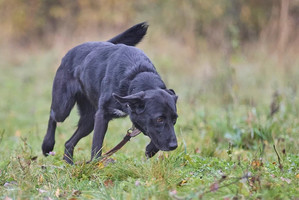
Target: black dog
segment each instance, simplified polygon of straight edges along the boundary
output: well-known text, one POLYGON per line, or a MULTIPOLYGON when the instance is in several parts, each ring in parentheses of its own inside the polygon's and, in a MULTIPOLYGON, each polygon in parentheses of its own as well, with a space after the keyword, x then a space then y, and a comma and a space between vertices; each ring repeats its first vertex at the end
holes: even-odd
POLYGON ((177 96, 173 90, 167 89, 150 60, 142 51, 132 46, 140 42, 146 33, 148 26, 146 23, 140 23, 106 42, 90 42, 79 45, 69 51, 63 58, 60 66, 57 71, 53 85, 51 110, 48 125, 48 129, 42 145, 43 154, 47 156, 49 152, 53 150, 55 142, 55 131, 57 122, 63 122, 68 116, 75 103, 77 103, 80 115, 77 129, 73 135, 65 144, 65 150, 64 159, 69 163, 73 163, 73 154, 74 148, 80 139, 88 135, 94 130, 91 155, 91 159, 100 157, 104 137, 110 120, 114 118, 123 117, 129 115, 133 124, 146 135, 150 137, 151 141, 146 148, 146 157, 153 157, 159 150, 168 151, 176 149, 177 145, 177 140, 175 135, 174 126, 177 118, 176 107, 177 96))

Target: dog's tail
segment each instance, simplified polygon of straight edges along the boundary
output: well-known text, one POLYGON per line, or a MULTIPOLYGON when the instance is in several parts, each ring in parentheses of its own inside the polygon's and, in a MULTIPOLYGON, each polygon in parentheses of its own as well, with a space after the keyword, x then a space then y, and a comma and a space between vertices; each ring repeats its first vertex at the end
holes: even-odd
POLYGON ((131 46, 134 46, 138 44, 143 38, 145 36, 149 25, 148 26, 147 22, 143 22, 133 26, 127 30, 120 34, 109 40, 107 41, 115 44, 123 44, 131 46))

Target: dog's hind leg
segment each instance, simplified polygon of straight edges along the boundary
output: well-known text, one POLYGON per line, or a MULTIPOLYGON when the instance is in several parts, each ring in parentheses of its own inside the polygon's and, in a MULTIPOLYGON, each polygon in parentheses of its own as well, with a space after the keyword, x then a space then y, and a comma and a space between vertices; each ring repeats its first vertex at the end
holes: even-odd
POLYGON ((48 123, 48 127, 47 132, 44 138, 42 146, 42 150, 44 155, 47 156, 49 152, 53 150, 55 142, 55 131, 57 122, 53 119, 51 115, 50 116, 48 123))
POLYGON ((47 132, 44 138, 42 146, 42 150, 44 155, 47 156, 49 152, 53 150, 55 143, 55 134, 56 126, 57 122, 63 122, 68 116, 76 101, 75 96, 75 92, 74 87, 65 81, 69 79, 62 80, 64 79, 59 79, 60 74, 57 73, 56 77, 55 78, 53 86, 52 99, 50 118, 49 119, 47 132))
POLYGON ((55 133, 57 122, 63 122, 70 112, 75 103, 75 100, 72 99, 69 103, 68 101, 69 106, 66 106, 64 112, 62 112, 61 113, 62 110, 63 108, 58 109, 60 112, 59 112, 55 112, 56 109, 51 106, 51 112, 48 123, 48 127, 47 132, 44 138, 42 146, 42 150, 44 155, 47 156, 49 152, 50 152, 53 150, 55 143, 55 133))
POLYGON ((73 135, 65 144, 65 149, 64 158, 63 158, 67 163, 72 164, 73 164, 73 154, 74 148, 79 141, 79 140, 88 135, 91 133, 94 127, 94 123, 95 111, 94 107, 91 105, 85 97, 79 97, 77 100, 78 107, 80 115, 80 119, 78 123, 78 127, 74 134, 73 135))

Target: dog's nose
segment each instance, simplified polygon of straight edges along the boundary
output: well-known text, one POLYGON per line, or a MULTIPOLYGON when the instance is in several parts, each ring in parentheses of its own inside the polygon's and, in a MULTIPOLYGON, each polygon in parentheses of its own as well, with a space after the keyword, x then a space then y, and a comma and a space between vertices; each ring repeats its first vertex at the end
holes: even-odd
POLYGON ((176 149, 178 145, 177 144, 176 142, 171 142, 169 145, 169 149, 172 150, 176 149))

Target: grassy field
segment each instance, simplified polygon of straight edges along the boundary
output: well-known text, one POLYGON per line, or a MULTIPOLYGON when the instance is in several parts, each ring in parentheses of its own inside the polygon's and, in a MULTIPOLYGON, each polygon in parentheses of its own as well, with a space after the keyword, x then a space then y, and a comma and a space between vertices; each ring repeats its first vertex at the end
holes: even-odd
MULTIPOLYGON (((112 156, 115 162, 84 164, 90 157, 91 135, 80 141, 75 151, 75 166, 68 165, 62 161, 65 142, 74 132, 78 118, 75 108, 64 124, 57 125, 55 155, 44 158, 41 151, 41 143, 46 130, 51 97, 52 81, 59 62, 65 51, 44 50, 37 53, 24 53, 15 57, 2 52, 0 61, 0 199, 7 199, 190 199, 299 199, 299 99, 298 92, 299 62, 295 60, 281 66, 277 59, 257 51, 250 54, 235 54, 226 59, 216 54, 193 55, 193 59, 188 59, 184 53, 177 55, 169 50, 167 55, 155 51, 145 44, 143 48, 152 60, 169 87, 174 89, 179 96, 178 107, 179 118, 175 128, 179 143, 179 148, 169 153, 161 152, 149 161, 144 156, 145 147, 149 140, 141 134, 133 139, 122 149, 112 156)), ((129 119, 117 119, 110 124, 103 151, 107 151, 119 142, 131 125, 129 119)))

